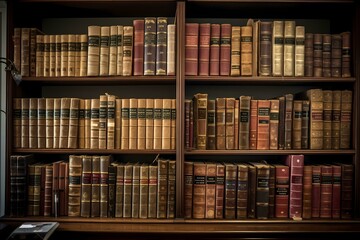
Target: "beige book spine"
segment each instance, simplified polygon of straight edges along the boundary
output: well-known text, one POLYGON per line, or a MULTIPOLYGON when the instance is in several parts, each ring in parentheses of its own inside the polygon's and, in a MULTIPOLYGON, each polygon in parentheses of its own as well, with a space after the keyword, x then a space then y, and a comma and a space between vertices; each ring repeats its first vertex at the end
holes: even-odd
POLYGON ((123 39, 124 27, 120 25, 118 25, 117 28, 118 35, 117 36, 117 63, 116 67, 117 71, 117 75, 122 75, 123 73, 123 39))
POLYGON ((138 128, 137 145, 137 149, 145 149, 146 147, 146 99, 138 99, 138 124, 137 122, 138 128))
POLYGON ((176 148, 176 99, 171 99, 171 148, 169 149, 175 150, 176 148))
MULTIPOLYGON (((44 76, 44 35, 37 35, 36 38, 36 75, 38 77, 44 76)), ((15 46, 14 47, 15 49, 15 46)))
POLYGON ((95 99, 91 99, 91 120, 90 129, 91 127, 90 134, 90 149, 98 149, 99 147, 99 114, 100 102, 99 98, 95 99))
POLYGON ((80 37, 80 76, 87 76, 87 72, 88 54, 88 35, 86 34, 81 34, 80 37))
POLYGON ((340 147, 340 129, 341 123, 340 119, 341 111, 341 90, 333 90, 333 94, 332 111, 332 127, 331 125, 332 133, 332 149, 339 149, 340 147))
POLYGON ((56 75, 56 35, 50 35, 50 77, 55 77, 56 75))
POLYGON ((21 148, 29 148, 29 98, 22 98, 21 101, 21 142, 21 148))
POLYGON ((285 21, 284 24, 284 76, 294 76, 294 66, 295 66, 294 62, 295 58, 294 54, 295 46, 295 21, 285 21))
POLYGON ((241 38, 240 42, 241 46, 241 64, 240 62, 241 69, 240 71, 242 76, 251 76, 253 72, 252 69, 252 61, 253 55, 252 57, 253 51, 252 47, 253 49, 252 43, 253 45, 253 39, 252 26, 242 26, 241 29, 241 38))
POLYGON ((323 94, 322 89, 312 89, 307 91, 308 98, 310 101, 310 130, 309 128, 310 136, 310 149, 315 149, 319 150, 323 149, 323 94))
POLYGON ((163 104, 162 131, 162 142, 161 149, 171 149, 171 99, 163 99, 163 104))
POLYGON ((30 52, 30 28, 21 28, 21 63, 19 71, 20 71, 22 76, 26 76, 24 77, 31 75, 29 74, 30 68, 29 70, 30 52))
POLYGON ((55 54, 56 66, 55 71, 55 75, 56 77, 60 77, 61 75, 61 35, 56 35, 55 38, 55 47, 56 49, 55 54))
POLYGON ((138 132, 137 134, 138 128, 138 100, 135 98, 130 98, 129 103, 129 149, 137 149, 137 140, 138 132))
POLYGON ((132 74, 133 54, 133 26, 124 26, 123 31, 124 29, 123 36, 123 76, 131 76, 132 74))
POLYGON ((85 131, 84 135, 85 141, 85 149, 90 149, 91 130, 91 99, 85 99, 85 113, 84 111, 85 119, 85 131))
POLYGON ((167 29, 167 75, 175 75, 175 65, 176 59, 175 61, 176 53, 176 25, 174 24, 168 24, 167 29))
POLYGON ((78 146, 80 149, 84 149, 85 147, 85 99, 80 99, 79 102, 79 127, 78 142, 78 146))
POLYGON ((273 43, 272 52, 272 75, 275 76, 283 76, 283 55, 284 43, 283 45, 284 39, 284 22, 282 21, 274 21, 273 24, 273 34, 272 45, 273 43))
POLYGON ((69 194, 68 199, 69 197, 68 204, 69 202, 68 209, 68 216, 77 217, 81 216, 80 215, 81 203, 81 186, 82 164, 82 156, 70 155, 69 158, 69 194))
POLYGON ((109 53, 109 75, 112 76, 116 75, 117 73, 117 45, 118 31, 118 27, 114 25, 110 27, 110 34, 109 53))
POLYGON ((37 132, 38 138, 38 148, 42 148, 42 149, 46 148, 46 99, 44 98, 39 98, 38 101, 38 114, 37 118, 38 122, 38 134, 37 132))
POLYGON ((331 145, 332 137, 332 128, 331 130, 332 124, 332 112, 333 98, 333 94, 332 90, 323 90, 323 105, 324 109, 323 116, 323 142, 323 149, 327 149, 328 150, 332 148, 332 143, 331 145))
POLYGON ((53 132, 54 139, 53 148, 59 148, 60 138, 60 124, 61 106, 61 98, 55 98, 54 101, 54 134, 53 132))
POLYGON ((239 145, 239 103, 240 105, 239 99, 235 99, 234 112, 234 149, 238 149, 239 145))
POLYGON ((154 99, 154 142, 153 149, 161 149, 162 147, 162 129, 163 103, 163 99, 154 99))
POLYGON ((226 134, 225 141, 225 145, 226 149, 231 150, 235 149, 234 148, 234 139, 235 141, 234 134, 234 115, 235 99, 233 98, 226 98, 225 101, 225 136, 226 134))
POLYGON ((122 125, 121 124, 121 120, 122 100, 120 99, 116 99, 115 106, 115 148, 117 149, 121 149, 121 129, 122 125))
POLYGON ((38 113, 37 115, 38 110, 37 106, 38 102, 38 99, 36 98, 30 98, 29 101, 29 148, 38 148, 38 129, 38 125, 37 121, 38 113))
POLYGON ((76 35, 75 46, 75 76, 78 77, 80 76, 80 57, 81 45, 80 34, 76 34, 75 37, 76 35))
POLYGON ((99 105, 100 103, 99 108, 99 149, 106 149, 107 147, 107 104, 107 95, 103 94, 101 96, 100 94, 99 105))
POLYGON ((297 77, 304 76, 305 74, 305 27, 303 26, 296 26, 295 33, 295 76, 297 77))
POLYGON ((76 98, 71 98, 70 103, 69 123, 68 145, 68 148, 78 148, 78 144, 79 126, 79 109, 80 99, 76 98))
POLYGON ((50 75, 50 35, 44 35, 44 47, 43 58, 44 62, 43 65, 43 69, 44 77, 49 77, 50 75))
POLYGON ((241 50, 240 45, 241 31, 241 27, 239 26, 232 26, 231 45, 231 76, 240 76, 240 52, 241 50))
POLYGON ((68 69, 68 76, 75 76, 75 71, 76 65, 75 60, 76 62, 76 35, 74 34, 69 34, 68 37, 68 69))
POLYGON ((67 34, 62 34, 61 37, 61 73, 61 77, 68 76, 68 59, 69 39, 69 35, 67 34))
POLYGON ((21 140, 22 136, 21 132, 22 128, 21 123, 21 103, 22 99, 20 98, 13 98, 13 144, 14 148, 20 148, 21 146, 21 140))
POLYGON ((115 113, 116 99, 115 95, 107 95, 107 145, 107 149, 114 149, 115 147, 115 113))
POLYGON ((154 143, 154 99, 146 99, 146 139, 145 148, 148 149, 153 149, 154 143))
POLYGON ((88 53, 87 72, 87 76, 98 76, 100 67, 99 68, 100 54, 100 36, 101 30, 100 26, 88 26, 88 53))
POLYGON ((69 128, 70 111, 70 107, 71 99, 69 98, 61 98, 61 102, 60 119, 60 133, 59 148, 68 148, 68 144, 69 128))
POLYGON ((129 115, 130 99, 122 99, 121 106, 121 149, 129 149, 129 115))
POLYGON ((100 32, 100 68, 99 72, 100 76, 108 76, 109 74, 109 61, 110 41, 110 27, 108 26, 102 26, 100 32))

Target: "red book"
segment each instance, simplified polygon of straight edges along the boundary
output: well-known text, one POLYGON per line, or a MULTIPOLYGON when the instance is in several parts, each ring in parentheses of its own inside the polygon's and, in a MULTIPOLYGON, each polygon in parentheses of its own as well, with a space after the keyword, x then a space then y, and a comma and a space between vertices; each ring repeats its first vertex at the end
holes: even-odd
POLYGON ((340 213, 341 207, 340 209, 341 199, 341 166, 337 165, 332 165, 333 174, 332 181, 332 206, 332 218, 335 219, 339 219, 340 217, 340 213))
POLYGON ((269 126, 270 118, 270 101, 268 100, 258 100, 258 115, 257 136, 257 145, 256 149, 262 149, 260 150, 269 149, 270 133, 270 124, 269 126))
POLYGON ((216 200, 215 211, 216 211, 215 216, 216 219, 223 219, 224 217, 223 213, 224 199, 224 193, 225 173, 225 167, 223 164, 219 163, 217 163, 216 166, 216 177, 215 196, 216 200))
POLYGON ((133 21, 134 31, 134 68, 133 75, 143 75, 144 71, 144 28, 145 24, 144 20, 138 20, 138 19, 133 21))
POLYGON ((257 132, 258 114, 258 100, 251 100, 250 107, 250 139, 249 144, 250 142, 250 149, 254 149, 253 150, 257 148, 257 132))
POLYGON ((283 165, 277 164, 279 165, 274 165, 275 167, 275 217, 278 218, 288 218, 289 208, 289 167, 285 165, 283 165))
POLYGON ((204 76, 208 76, 209 74, 209 68, 210 48, 210 23, 201 23, 199 27, 200 31, 199 35, 199 75, 204 76))
POLYGON ((228 76, 230 75, 231 63, 231 34, 232 28, 231 24, 221 24, 221 31, 220 50, 220 75, 223 76, 228 76))
POLYGON ((198 50, 199 46, 198 42, 199 36, 199 24, 197 23, 186 23, 185 32, 185 75, 195 76, 198 75, 198 50))
POLYGON ((289 210, 289 217, 292 218, 301 218, 302 216, 302 207, 303 185, 303 177, 304 159, 304 155, 288 155, 286 159, 286 165, 289 166, 290 170, 290 187, 289 210))
POLYGON ((210 47, 210 75, 219 75, 219 71, 220 65, 219 66, 220 58, 220 28, 221 30, 220 24, 211 24, 211 28, 210 47))
POLYGON ((320 191, 321 171, 321 166, 317 165, 313 165, 312 168, 312 201, 311 199, 312 205, 312 218, 318 218, 320 215, 320 191))
POLYGON ((332 166, 328 165, 322 165, 321 168, 321 173, 320 194, 320 218, 331 218, 332 197, 332 166))

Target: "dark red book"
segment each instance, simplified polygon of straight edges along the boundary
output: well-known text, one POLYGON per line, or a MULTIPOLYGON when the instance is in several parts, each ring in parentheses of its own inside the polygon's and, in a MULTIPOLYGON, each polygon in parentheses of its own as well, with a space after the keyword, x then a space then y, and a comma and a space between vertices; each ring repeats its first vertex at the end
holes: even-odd
POLYGON ((216 177, 215 196, 216 200, 215 209, 215 218, 218 219, 223 219, 224 217, 223 213, 224 205, 224 193, 225 173, 225 167, 223 164, 219 163, 217 163, 216 166, 216 177))
POLYGON ((228 76, 230 75, 231 63, 231 33, 232 29, 231 28, 231 24, 221 24, 221 30, 220 49, 220 75, 223 76, 228 76))
POLYGON ((185 32, 185 75, 195 76, 198 75, 198 53, 199 45, 198 41, 199 37, 199 23, 186 23, 185 32))
POLYGON ((210 70, 210 75, 219 75, 220 61, 220 33, 221 29, 220 24, 211 24, 211 28, 210 45, 210 67, 209 72, 210 70))
POLYGON ((332 165, 333 174, 332 181, 332 218, 335 219, 339 219, 341 214, 340 215, 341 207, 341 166, 337 165, 332 165))
POLYGON ((321 166, 319 165, 313 165, 312 168, 312 201, 311 199, 312 205, 312 218, 319 218, 320 214, 320 192, 321 172, 321 166))
POLYGON ((290 175, 289 167, 285 165, 275 164, 275 217, 278 218, 288 218, 289 216, 289 173, 290 175))
POLYGON ((210 23, 201 23, 199 27, 200 32, 199 33, 199 75, 204 76, 208 76, 209 74, 209 70, 210 50, 210 31, 211 27, 210 23))
POLYGON ((143 75, 144 73, 144 30, 145 22, 146 21, 137 19, 133 21, 134 31, 134 56, 133 60, 134 62, 134 66, 133 75, 143 75))
POLYGON ((249 141, 250 145, 250 149, 254 149, 253 150, 257 148, 257 134, 258 116, 258 100, 253 100, 252 98, 250 105, 250 139, 249 141))

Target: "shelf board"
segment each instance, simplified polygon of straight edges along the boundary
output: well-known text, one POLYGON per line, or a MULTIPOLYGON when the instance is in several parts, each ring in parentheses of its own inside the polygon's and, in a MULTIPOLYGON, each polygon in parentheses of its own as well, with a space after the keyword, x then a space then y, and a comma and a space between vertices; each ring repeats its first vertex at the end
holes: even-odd
POLYGON ((356 151, 351 149, 347 150, 316 150, 303 149, 299 150, 187 150, 185 151, 185 155, 289 155, 294 154, 315 155, 354 155, 356 151))
POLYGON ((174 150, 132 150, 110 149, 27 149, 29 148, 24 149, 18 148, 20 149, 13 149, 12 153, 15 154, 25 153, 44 154, 174 154, 177 152, 174 150))
POLYGON ((285 84, 289 85, 294 84, 294 85, 299 84, 319 84, 338 83, 336 84, 343 83, 355 83, 357 79, 353 77, 347 78, 338 78, 316 77, 259 77, 261 76, 253 77, 242 77, 220 76, 185 76, 186 83, 191 84, 254 84, 259 85, 257 84, 272 85, 280 85, 285 84))
POLYGON ((104 77, 23 77, 21 82, 32 83, 40 83, 44 85, 60 85, 58 84, 65 85, 130 85, 145 84, 154 85, 175 84, 176 80, 176 76, 106 76, 104 77))

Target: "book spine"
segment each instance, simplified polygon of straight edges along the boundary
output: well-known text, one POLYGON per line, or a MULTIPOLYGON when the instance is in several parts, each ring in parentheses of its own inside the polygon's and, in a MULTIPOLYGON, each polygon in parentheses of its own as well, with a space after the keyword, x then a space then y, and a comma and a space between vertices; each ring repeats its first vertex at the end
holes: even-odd
POLYGON ((30 98, 29 101, 29 148, 38 148, 38 105, 38 99, 36 98, 30 98))
POLYGON ((272 44, 272 75, 275 76, 283 76, 284 56, 284 21, 273 21, 273 25, 272 44))
POLYGON ((153 126, 154 130, 153 141, 153 149, 161 149, 162 147, 162 128, 163 108, 163 99, 154 99, 154 117, 153 126))
POLYGON ((122 134, 121 132, 122 128, 122 99, 116 98, 115 103, 115 138, 115 149, 121 149, 121 148, 122 140, 121 142, 122 134))
POLYGON ((157 216, 157 208, 158 182, 158 166, 156 165, 150 165, 149 168, 149 194, 148 213, 148 218, 156 218, 157 216))
POLYGON ((13 144, 14 148, 20 148, 21 146, 21 140, 22 136, 21 129, 22 131, 21 118, 21 113, 22 115, 21 109, 21 105, 22 99, 20 98, 14 98, 13 101, 13 111, 12 115, 13 119, 13 144))
POLYGON ((91 201, 90 216, 93 217, 100 217, 100 210, 101 192, 100 188, 101 178, 101 157, 99 156, 92 156, 91 181, 91 198, 90 196, 91 201))
POLYGON ((110 27, 108 26, 101 26, 100 29, 100 47, 99 66, 99 76, 108 76, 109 74, 109 61, 110 41, 110 27))
POLYGON ((341 57, 342 61, 342 68, 341 72, 342 72, 341 76, 344 77, 351 77, 351 49, 352 51, 351 42, 351 33, 349 32, 343 32, 342 34, 341 32, 342 40, 342 53, 341 57))
POLYGON ((140 173, 139 192, 139 218, 148 218, 148 210, 149 190, 149 166, 145 163, 140 166, 140 173))
POLYGON ((312 33, 305 33, 305 60, 304 64, 305 76, 308 77, 312 77, 314 73, 313 71, 314 65, 314 58, 313 60, 314 54, 314 50, 313 46, 314 42, 314 34, 312 33))
POLYGON ((332 90, 323 90, 323 110, 324 108, 323 115, 323 149, 331 149, 332 131, 331 129, 332 125, 332 111, 333 95, 332 90))
POLYGON ((302 113, 301 120, 302 118, 301 131, 301 149, 308 149, 309 147, 309 120, 310 102, 307 100, 303 100, 302 103, 302 113))
POLYGON ((110 219, 110 217, 115 217, 115 213, 116 195, 116 180, 117 174, 116 176, 117 170, 115 165, 109 165, 108 172, 108 207, 107 205, 108 211, 107 215, 110 219))
MULTIPOLYGON (((56 75, 56 35, 50 35, 50 55, 49 53, 50 61, 50 77, 55 77, 56 75)), ((36 35, 39 36, 43 36, 41 35, 36 35)), ((37 61, 36 66, 38 63, 37 61)), ((36 68, 37 70, 37 67, 36 68)))
POLYGON ((232 26, 231 41, 231 68, 230 75, 233 76, 240 76, 240 69, 241 49, 240 45, 241 37, 241 30, 240 26, 232 26))
POLYGON ((184 200, 185 210, 184 208, 185 214, 185 218, 189 218, 188 219, 192 218, 193 204, 193 179, 194 175, 193 168, 194 163, 192 162, 185 161, 184 164, 184 200))
MULTIPOLYGON (((21 71, 21 43, 22 45, 21 39, 21 35, 22 29, 17 27, 15 29, 14 27, 13 43, 13 62, 17 70, 21 71)), ((36 43, 37 48, 38 50, 38 40, 36 43)))
MULTIPOLYGON (((41 35, 41 34, 37 28, 30 28, 30 36, 29 55, 29 72, 30 76, 36 76, 36 48, 37 50, 36 43, 37 35, 41 35)), ((49 66, 50 62, 49 55, 50 49, 49 44, 50 38, 49 40, 49 35, 47 35, 48 44, 47 51, 47 60, 48 72, 47 76, 49 76, 49 66)))
POLYGON ((303 26, 296 26, 295 29, 295 66, 294 68, 295 76, 304 76, 305 74, 305 27, 303 26))
POLYGON ((210 44, 210 51, 209 74, 213 76, 219 75, 220 65, 220 39, 221 25, 219 24, 211 24, 210 44))
POLYGON ((250 103, 251 97, 249 96, 240 96, 239 101, 239 148, 240 150, 245 149, 249 149, 249 143, 250 123, 250 103))
POLYGON ((72 148, 74 149, 78 148, 79 132, 79 109, 80 99, 76 98, 71 98, 70 103, 69 123, 68 143, 68 148, 72 148))
POLYGON ((75 76, 76 64, 76 35, 74 34, 69 34, 68 37, 68 65, 67 69, 68 71, 68 75, 66 76, 75 76))
POLYGON ((321 177, 321 166, 319 165, 313 165, 312 168, 312 191, 311 196, 312 196, 311 200, 312 208, 311 206, 312 211, 311 216, 313 218, 319 218, 320 214, 320 195, 321 189, 320 191, 321 177))
POLYGON ((117 38, 117 59, 116 70, 117 74, 115 75, 122 75, 123 73, 123 56, 124 48, 123 50, 124 38, 124 26, 118 25, 117 24, 117 29, 118 33, 117 38))
POLYGON ((85 99, 85 107, 84 116, 85 120, 84 127, 85 128, 84 131, 85 131, 84 135, 85 141, 85 146, 83 146, 87 149, 89 149, 91 145, 90 146, 91 134, 91 99, 85 99))
POLYGON ((166 75, 167 71, 167 31, 167 27, 168 21, 166 17, 159 17, 155 20, 157 21, 156 46, 156 75, 166 75))
POLYGON ((289 216, 289 173, 290 175, 289 167, 285 165, 275 165, 275 189, 276 187, 275 196, 275 217, 278 218, 288 218, 289 216))
POLYGON ((161 131, 162 132, 161 137, 161 149, 171 149, 171 99, 163 99, 163 107, 162 111, 163 113, 161 131))
MULTIPOLYGON (((50 35, 44 35, 43 40, 44 47, 43 50, 43 63, 41 67, 42 67, 43 76, 45 77, 49 77, 50 75, 50 35)), ((30 76, 32 75, 31 71, 33 71, 31 65, 30 67, 30 76)), ((36 74, 36 69, 35 72, 36 74)), ((32 33, 30 34, 32 35, 32 33)), ((32 38, 32 36, 30 37, 32 38)))
POLYGON ((156 205, 157 211, 157 218, 166 218, 167 216, 167 204, 168 198, 167 200, 168 187, 167 189, 168 183, 168 170, 169 160, 159 159, 158 162, 158 184, 157 195, 157 207, 156 205))
POLYGON ((199 24, 197 23, 186 23, 185 30, 185 75, 196 76, 198 75, 198 63, 199 33, 199 24))
POLYGON ((61 39, 61 35, 55 35, 55 46, 56 50, 55 55, 56 60, 55 61, 56 68, 55 71, 55 75, 56 77, 60 77, 61 75, 61 46, 62 48, 61 39))
POLYGON ((53 147, 55 148, 59 148, 60 138, 60 125, 61 107, 61 98, 54 98, 54 113, 53 120, 54 118, 53 127, 54 130, 53 135, 54 136, 53 143, 53 147))
POLYGON ((309 128, 310 136, 310 149, 323 149, 323 93, 322 89, 310 89, 312 90, 308 90, 308 98, 310 101, 310 130, 309 128))
POLYGON ((225 145, 226 133, 225 122, 226 112, 225 98, 216 98, 216 149, 221 150, 225 150, 225 145))
POLYGON ((200 76, 207 76, 209 75, 209 71, 210 51, 210 36, 211 24, 209 23, 202 23, 200 24, 199 25, 199 73, 200 76))
MULTIPOLYGON (((61 51, 60 55, 61 59, 61 77, 65 77, 68 76, 68 63, 69 45, 69 34, 62 34, 61 37, 61 51)), ((44 44, 45 42, 45 37, 44 39, 44 44)))
POLYGON ((341 167, 342 171, 341 176, 342 174, 341 183, 341 219, 351 219, 353 216, 353 193, 354 187, 353 183, 354 177, 354 168, 352 164, 343 164, 342 162, 341 167))
POLYGON ((138 101, 138 115, 137 124, 138 128, 137 133, 137 149, 146 149, 146 99, 137 99, 138 101))
POLYGON ((214 219, 215 217, 215 205, 216 177, 216 164, 214 163, 206 163, 206 170, 205 191, 205 218, 210 219, 214 219))
POLYGON ((133 65, 133 56, 134 36, 134 27, 132 26, 124 26, 123 29, 123 70, 122 75, 125 76, 130 76, 132 75, 133 65))
MULTIPOLYGON (((81 58, 80 60, 81 44, 81 36, 80 34, 76 34, 75 37, 76 38, 75 41, 75 76, 78 77, 80 76, 80 66, 81 58)), ((50 70, 51 72, 51 67, 50 70)))
POLYGON ((206 164, 201 162, 194 162, 193 171, 194 176, 193 177, 193 215, 192 217, 196 219, 204 219, 205 217, 206 195, 206 164))
MULTIPOLYGON (((45 184, 44 203, 44 216, 50 216, 52 211, 52 205, 53 201, 52 196, 53 175, 53 168, 52 164, 45 166, 45 184)), ((70 204, 70 201, 69 202, 70 204)))
POLYGON ((331 37, 331 77, 341 77, 342 75, 342 38, 340 34, 332 34, 331 37))
MULTIPOLYGON (((44 76, 44 35, 37 35, 36 38, 36 66, 35 75, 38 77, 44 76)), ((16 49, 16 46, 14 45, 14 54, 17 54, 15 53, 16 49)), ((14 58, 14 63, 16 67, 15 61, 16 62, 14 58)), ((20 70, 20 68, 16 68, 19 70, 20 70)), ((17 43, 13 43, 15 44, 17 43)), ((20 49, 20 46, 19 47, 20 49)))
POLYGON ((130 98, 129 103, 129 149, 137 149, 137 145, 138 127, 138 99, 134 98, 130 98))
POLYGON ((237 172, 237 166, 233 164, 230 164, 226 163, 225 166, 225 177, 224 198, 224 218, 227 219, 235 219, 236 217, 236 198, 237 194, 236 192, 237 172))
POLYGON ((257 174, 256 183, 256 218, 259 219, 268 219, 269 213, 269 186, 270 170, 269 165, 265 164, 258 164, 257 162, 256 167, 257 174))
POLYGON ((315 33, 313 39, 313 66, 314 76, 317 77, 322 77, 323 67, 322 53, 323 49, 323 43, 322 36, 323 35, 315 33))
POLYGON ((285 94, 285 126, 284 124, 285 130, 284 140, 285 144, 284 149, 292 149, 293 145, 292 139, 293 119, 293 106, 294 98, 293 94, 285 94))
POLYGON ((270 100, 270 118, 269 129, 270 133, 269 140, 269 149, 276 150, 278 149, 278 144, 279 124, 279 100, 277 99, 273 99, 275 100, 270 100))
POLYGON ((332 165, 332 170, 333 174, 332 179, 332 198, 331 203, 332 201, 331 211, 331 215, 332 219, 340 219, 341 214, 341 170, 341 166, 337 165, 333 164, 335 165, 332 165))
POLYGON ((199 93, 194 96, 194 129, 195 147, 196 149, 200 149, 204 150, 206 149, 207 127, 207 107, 208 95, 206 94, 199 93))
POLYGON ((146 136, 145 143, 145 148, 148 149, 153 149, 154 145, 154 99, 146 99, 146 110, 145 108, 146 114, 145 112, 146 117, 146 121, 145 138, 146 136))
POLYGON ((91 99, 91 109, 90 130, 90 149, 99 149, 99 118, 100 100, 98 99, 91 99))
POLYGON ((116 101, 116 97, 113 95, 107 95, 107 134, 106 138, 107 140, 107 144, 106 142, 107 149, 115 149, 115 126, 116 128, 115 121, 115 117, 116 101))
POLYGON ((252 26, 242 26, 241 29, 241 41, 240 39, 241 45, 241 61, 240 66, 241 64, 241 69, 240 71, 242 76, 251 76, 253 73, 253 59, 252 61, 253 55, 253 37, 252 26))
POLYGON ((129 149, 129 120, 130 112, 129 114, 130 108, 130 99, 121 99, 121 149, 129 149))
POLYGON ((232 28, 231 24, 221 24, 220 48, 220 75, 223 76, 228 76, 230 75, 231 63, 231 36, 232 28))
POLYGON ((270 128, 269 124, 270 120, 270 101, 268 100, 258 100, 258 117, 257 122, 258 120, 257 127, 257 144, 256 149, 269 149, 270 132, 270 128))
POLYGON ((172 76, 174 76, 176 71, 175 72, 175 67, 176 59, 175 61, 176 55, 176 25, 174 24, 168 24, 167 29, 167 68, 166 66, 167 71, 167 75, 172 76))
POLYGON ((236 204, 236 218, 239 219, 246 219, 248 214, 247 209, 248 211, 248 166, 244 164, 238 164, 237 167, 237 188, 236 199, 237 197, 236 204))
POLYGON ((323 39, 323 46, 322 59, 323 73, 323 77, 331 77, 331 39, 331 35, 329 34, 324 34, 322 35, 323 39))
POLYGON ((132 194, 133 174, 133 164, 131 163, 127 163, 124 167, 124 188, 123 211, 123 217, 125 218, 129 218, 131 217, 132 209, 132 194))
POLYGON ((106 149, 107 147, 107 109, 108 101, 107 103, 108 96, 104 94, 101 94, 99 98, 99 120, 98 125, 99 135, 98 139, 99 145, 98 149, 106 149))
POLYGON ((171 99, 171 145, 170 149, 175 150, 176 148, 176 99, 171 99))
POLYGON ((124 165, 122 164, 117 164, 116 167, 116 180, 115 199, 115 217, 123 217, 124 199, 124 165))
POLYGON ((250 121, 249 136, 250 134, 249 141, 249 149, 256 149, 257 147, 257 136, 258 112, 258 100, 252 100, 254 99, 250 100, 250 121))
POLYGON ((340 149, 349 149, 351 145, 351 138, 352 108, 352 101, 353 95, 351 90, 342 90, 341 97, 341 102, 340 123, 340 149))
POLYGON ((37 132, 38 130, 37 134, 38 138, 37 137, 38 143, 37 142, 38 148, 42 148, 42 149, 46 148, 46 99, 44 98, 38 98, 38 104, 37 102, 38 109, 37 114, 38 112, 37 119, 37 126, 38 124, 37 132))
POLYGON ((131 217, 134 218, 139 218, 139 213, 140 195, 140 165, 137 163, 133 165, 132 185, 131 202, 132 206, 131 207, 131 217))
POLYGON ((321 173, 320 194, 320 218, 331 218, 332 197, 332 166, 330 165, 322 165, 321 168, 321 173))
POLYGON ((176 176, 176 161, 174 160, 169 160, 168 163, 168 174, 167 199, 167 213, 166 217, 169 218, 175 218, 175 200, 176 176))
POLYGON ((21 75, 25 77, 30 76, 30 28, 21 28, 21 56, 20 58, 21 62, 19 70, 21 73, 21 75))
POLYGON ((225 148, 230 150, 235 149, 234 143, 235 145, 234 126, 234 117, 235 99, 233 98, 226 98, 225 103, 226 107, 225 105, 225 136, 226 134, 225 142, 225 148))
POLYGON ((81 180, 82 170, 82 156, 70 155, 69 158, 69 193, 68 197, 69 199, 68 212, 68 216, 79 217, 81 212, 80 213, 81 205, 81 186, 82 178, 81 180))
POLYGON ((224 217, 224 197, 225 171, 225 167, 223 164, 219 163, 217 163, 216 166, 216 178, 215 197, 215 202, 216 200, 215 207, 215 218, 218 219, 223 219, 224 217))
POLYGON ((305 166, 304 166, 303 185, 303 204, 302 217, 305 219, 311 219, 312 215, 312 201, 311 203, 312 197, 312 167, 311 165, 307 165, 305 166))
POLYGON ((145 28, 145 20, 143 20, 137 19, 133 21, 134 37, 133 62, 134 66, 133 73, 134 76, 140 76, 144 74, 144 38, 145 32, 144 34, 145 28))
POLYGON ((118 54, 117 49, 118 41, 117 43, 118 37, 118 28, 116 25, 112 25, 111 27, 110 25, 110 36, 109 55, 109 74, 110 76, 114 76, 117 75, 117 58, 118 54))
POLYGON ((70 115, 70 110, 71 98, 61 98, 60 120, 60 129, 59 148, 68 148, 69 127, 70 115))
POLYGON ((292 148, 295 149, 301 149, 302 127, 302 100, 294 100, 293 103, 293 114, 292 133, 292 148))
POLYGON ((260 22, 260 44, 259 65, 259 75, 262 76, 271 76, 272 69, 271 67, 272 55, 271 57, 272 47, 272 22, 260 22))
POLYGON ((107 156, 100 156, 100 182, 99 180, 100 188, 100 212, 99 210, 100 217, 108 217, 108 207, 109 181, 109 173, 110 157, 109 155, 107 156))
POLYGON ((147 17, 149 18, 145 18, 145 30, 144 51, 145 52, 144 59, 144 75, 155 75, 156 67, 156 62, 157 58, 156 54, 157 48, 157 36, 156 29, 157 25, 156 22, 156 18, 152 17, 147 17))
POLYGON ((340 132, 341 124, 340 126, 341 120, 340 121, 341 111, 341 90, 333 90, 333 94, 332 111, 332 122, 331 131, 332 129, 331 137, 332 137, 331 141, 332 149, 339 149, 340 147, 340 132))
POLYGON ((87 76, 99 76, 100 70, 100 45, 101 27, 99 26, 88 26, 88 51, 87 72, 87 76))

